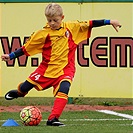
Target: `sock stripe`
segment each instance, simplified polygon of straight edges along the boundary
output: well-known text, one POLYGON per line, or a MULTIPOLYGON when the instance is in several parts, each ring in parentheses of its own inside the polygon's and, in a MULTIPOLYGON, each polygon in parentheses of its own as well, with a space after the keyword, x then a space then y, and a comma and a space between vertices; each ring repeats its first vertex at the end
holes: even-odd
POLYGON ((17 92, 18 90, 18 95, 23 96, 24 96, 28 93, 26 91, 25 93, 20 90, 20 86, 24 83, 23 82, 19 84, 18 87, 17 92))
POLYGON ((58 92, 56 96, 58 98, 68 99, 68 95, 64 93, 60 92, 58 92))

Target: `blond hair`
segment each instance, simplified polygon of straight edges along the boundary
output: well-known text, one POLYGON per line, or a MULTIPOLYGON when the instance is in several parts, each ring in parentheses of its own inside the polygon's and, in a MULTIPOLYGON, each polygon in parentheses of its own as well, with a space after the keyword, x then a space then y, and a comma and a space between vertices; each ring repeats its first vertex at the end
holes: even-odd
POLYGON ((48 5, 47 6, 45 9, 45 16, 48 17, 58 16, 62 16, 63 15, 63 11, 61 6, 60 5, 55 3, 52 3, 48 5))

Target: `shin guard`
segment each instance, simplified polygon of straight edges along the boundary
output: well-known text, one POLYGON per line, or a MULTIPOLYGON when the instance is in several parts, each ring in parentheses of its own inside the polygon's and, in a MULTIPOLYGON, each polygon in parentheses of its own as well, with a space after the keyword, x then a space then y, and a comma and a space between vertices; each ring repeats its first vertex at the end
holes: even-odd
POLYGON ((63 111, 65 106, 66 106, 68 99, 68 95, 70 84, 68 81, 65 81, 61 82, 59 89, 56 95, 55 94, 56 99, 55 99, 52 111, 49 117, 48 116, 48 120, 50 120, 54 118, 57 118, 58 119, 62 113, 62 111, 63 111))

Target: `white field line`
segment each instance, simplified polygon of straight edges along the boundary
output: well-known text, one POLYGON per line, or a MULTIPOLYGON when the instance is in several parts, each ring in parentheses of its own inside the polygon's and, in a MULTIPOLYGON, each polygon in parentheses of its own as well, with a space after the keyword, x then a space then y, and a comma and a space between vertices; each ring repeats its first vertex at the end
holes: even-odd
POLYGON ((113 121, 121 121, 124 120, 122 121, 128 120, 130 119, 59 119, 62 121, 110 121, 108 120, 113 121))
MULTIPOLYGON (((69 121, 67 122, 72 121, 74 122, 75 120, 76 122, 81 121, 85 121, 83 122, 87 121, 91 121, 89 122, 94 121, 130 121, 130 119, 60 119, 60 121, 65 121, 63 122, 67 121, 65 122, 69 121)), ((83 124, 79 123, 81 124, 75 123, 77 124, 68 124, 65 126, 69 125, 67 126, 77 126, 79 125, 82 126, 80 125, 84 126, 88 126, 88 124, 82 123, 83 124)), ((130 124, 118 124, 121 126, 133 126, 133 122, 130 124)), ((0 120, 0 123, 3 123, 7 121, 8 120, 0 120)), ((42 122, 46 122, 47 120, 48 119, 43 119, 42 122)), ((20 122, 22 120, 15 120, 16 122, 20 122)), ((113 124, 108 124, 105 126, 110 126, 113 124)), ((44 126, 46 126, 45 123, 44 126)))
POLYGON ((107 114, 114 115, 126 118, 132 120, 133 120, 133 116, 131 115, 121 113, 113 112, 115 111, 105 110, 96 110, 99 112, 106 113, 107 114))
MULTIPOLYGON (((60 119, 60 121, 128 121, 130 119, 60 119)), ((8 120, 0 120, 0 122, 4 122, 8 120)), ((46 122, 48 120, 46 119, 41 120, 46 122)), ((22 121, 20 120, 14 120, 17 121, 22 121)))
MULTIPOLYGON (((107 110, 96 110, 96 111, 104 113, 118 116, 123 117, 125 118, 121 119, 59 119, 62 121, 122 121, 129 120, 133 120, 133 116, 131 115, 119 113, 113 111, 107 110)), ((0 122, 4 122, 8 120, 0 120, 0 122)), ((46 119, 41 120, 46 122, 48 120, 46 119)), ((131 124, 127 124, 129 125, 133 125, 133 121, 131 124)), ((18 121, 22 121, 20 120, 15 120, 18 121)), ((74 124, 69 124, 72 125, 76 125, 74 124)), ((83 124, 86 125, 88 124, 83 124)))

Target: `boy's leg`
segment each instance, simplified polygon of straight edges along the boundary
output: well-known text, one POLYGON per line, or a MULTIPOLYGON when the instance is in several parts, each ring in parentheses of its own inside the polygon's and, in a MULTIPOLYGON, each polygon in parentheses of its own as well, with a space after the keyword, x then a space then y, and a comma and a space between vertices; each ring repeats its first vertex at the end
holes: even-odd
POLYGON ((55 97, 55 99, 52 111, 48 118, 48 120, 46 124, 50 126, 63 126, 64 124, 60 122, 59 122, 58 118, 59 120, 60 115, 61 115, 63 110, 67 103, 68 99, 68 94, 70 86, 70 83, 67 81, 62 81, 60 85, 59 89, 55 97))
POLYGON ((26 80, 24 83, 20 83, 18 86, 18 89, 16 90, 12 90, 6 93, 5 98, 7 100, 11 100, 15 98, 22 97, 24 97, 28 92, 29 91, 35 86, 26 80))

